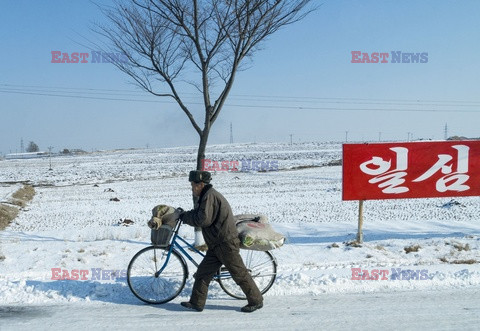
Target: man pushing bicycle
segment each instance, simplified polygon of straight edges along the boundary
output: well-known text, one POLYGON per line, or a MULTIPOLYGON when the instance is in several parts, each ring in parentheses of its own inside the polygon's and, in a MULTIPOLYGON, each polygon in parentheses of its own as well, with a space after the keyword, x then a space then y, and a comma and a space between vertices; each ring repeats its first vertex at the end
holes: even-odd
POLYGON ((240 287, 246 296, 248 301, 247 305, 241 308, 241 312, 252 312, 263 307, 263 296, 249 273, 239 253, 240 242, 231 208, 227 200, 210 185, 211 175, 208 171, 190 171, 189 176, 193 195, 199 198, 194 210, 184 211, 179 208, 173 213, 171 217, 179 218, 183 223, 196 227, 201 227, 208 249, 197 270, 190 300, 180 304, 184 307, 198 311, 203 311, 208 293, 208 287, 213 277, 222 265, 226 267, 234 280, 240 287))

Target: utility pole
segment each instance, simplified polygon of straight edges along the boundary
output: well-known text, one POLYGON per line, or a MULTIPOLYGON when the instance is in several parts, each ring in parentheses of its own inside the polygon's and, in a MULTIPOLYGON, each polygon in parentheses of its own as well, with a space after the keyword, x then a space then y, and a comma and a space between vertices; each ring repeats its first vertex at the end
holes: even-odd
POLYGON ((50 164, 49 169, 50 171, 54 170, 52 168, 51 153, 51 152, 53 148, 54 147, 50 146, 48 147, 49 153, 49 166, 50 164))
POLYGON ((233 144, 234 140, 233 142, 233 130, 232 121, 230 124, 230 144, 233 144))
POLYGON ((381 140, 382 132, 379 132, 379 143, 381 140))
POLYGON ((448 128, 447 123, 445 123, 444 132, 444 139, 447 140, 448 138, 448 128))
POLYGON ((410 142, 410 138, 412 133, 411 132, 407 132, 407 141, 410 142))
POLYGON ((348 142, 348 133, 350 132, 346 131, 345 132, 345 142, 348 142))
POLYGON ((290 134, 290 145, 293 145, 293 134, 290 134))

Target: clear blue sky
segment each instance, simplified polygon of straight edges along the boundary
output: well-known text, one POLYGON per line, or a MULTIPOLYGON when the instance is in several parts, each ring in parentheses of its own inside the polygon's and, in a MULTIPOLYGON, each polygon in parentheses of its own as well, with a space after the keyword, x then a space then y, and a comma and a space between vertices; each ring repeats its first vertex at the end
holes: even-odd
MULTIPOLYGON (((209 143, 229 143, 231 122, 235 142, 289 142, 291 133, 294 141, 342 141, 348 136, 349 141, 421 138, 444 139, 444 126, 448 123, 448 134, 480 138, 480 60, 480 0, 455 1, 441 0, 419 1, 341 1, 325 0, 319 9, 304 20, 280 30, 265 43, 263 50, 255 54, 253 65, 238 75, 231 96, 212 130, 209 143), (352 63, 351 51, 428 53, 428 63, 352 63)), ((154 98, 136 88, 127 76, 109 64, 51 64, 51 51, 74 52, 88 52, 86 39, 94 41, 98 38, 90 29, 94 22, 102 22, 104 18, 96 6, 89 1, 44 0, 0 0, 0 153, 19 152, 21 139, 36 142, 43 151, 52 145, 55 152, 64 148, 81 148, 86 150, 140 147, 159 147, 198 144, 198 137, 184 115, 170 100, 154 98), (71 97, 53 96, 67 92, 71 97), (118 100, 90 99, 92 97, 118 100)))

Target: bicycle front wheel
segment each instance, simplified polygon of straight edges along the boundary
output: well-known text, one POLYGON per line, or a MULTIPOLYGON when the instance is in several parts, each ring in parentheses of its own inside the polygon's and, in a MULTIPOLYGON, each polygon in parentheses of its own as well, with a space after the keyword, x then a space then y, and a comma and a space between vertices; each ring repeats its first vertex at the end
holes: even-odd
MULTIPOLYGON (((276 260, 272 254, 268 251, 260 251, 240 249, 240 254, 248 271, 262 294, 266 293, 272 286, 276 278, 277 270, 277 265, 276 260)), ((219 283, 222 289, 229 295, 238 299, 247 299, 240 287, 235 282, 226 269, 223 267, 219 270, 218 277, 219 283)))
POLYGON ((173 249, 170 255, 168 249, 152 246, 143 249, 136 253, 130 262, 127 271, 127 282, 133 294, 139 299, 147 303, 156 304, 165 303, 175 298, 183 289, 185 285, 187 277, 187 267, 183 259, 178 252, 173 249))

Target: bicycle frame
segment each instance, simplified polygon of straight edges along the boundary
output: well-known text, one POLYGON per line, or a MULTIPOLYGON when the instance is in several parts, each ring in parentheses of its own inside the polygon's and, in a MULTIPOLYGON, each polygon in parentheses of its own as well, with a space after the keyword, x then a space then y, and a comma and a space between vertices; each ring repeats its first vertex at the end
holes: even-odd
MULTIPOLYGON (((179 230, 182 223, 179 221, 176 225, 174 231, 171 241, 170 245, 168 247, 168 251, 166 260, 162 267, 155 273, 155 277, 158 277, 167 265, 169 262, 172 251, 175 250, 179 252, 181 256, 185 257, 198 269, 199 264, 188 252, 181 244, 182 243, 186 245, 188 248, 203 258, 206 255, 203 253, 194 246, 179 235, 179 230), (177 241, 178 239, 181 243, 178 243, 177 241)), ((230 272, 222 270, 216 274, 213 279, 216 280, 221 277, 224 278, 231 278, 230 272)), ((188 265, 187 267, 187 273, 188 271, 188 265)))

